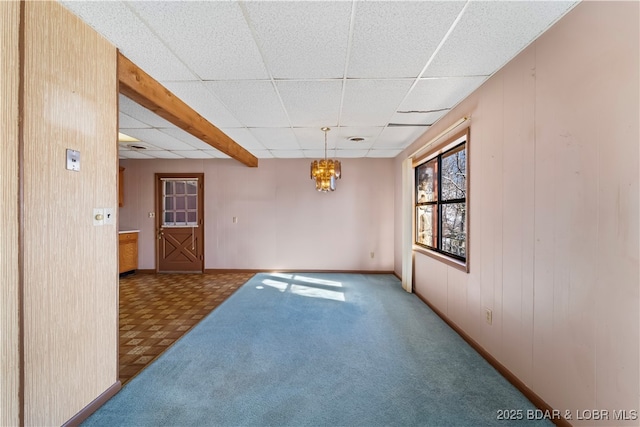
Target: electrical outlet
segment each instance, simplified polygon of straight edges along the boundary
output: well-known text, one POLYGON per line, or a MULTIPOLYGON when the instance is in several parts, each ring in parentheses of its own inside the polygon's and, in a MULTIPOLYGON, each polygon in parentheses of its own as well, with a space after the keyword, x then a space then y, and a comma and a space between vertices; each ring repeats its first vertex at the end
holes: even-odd
POLYGON ((375 256, 375 252, 371 251, 373 252, 370 252, 370 257, 373 259, 375 256))
POLYGON ((155 212, 148 212, 148 217, 151 218, 155 218, 155 212))
POLYGON ((486 322, 490 325, 492 324, 492 310, 488 309, 490 308, 485 308, 485 318, 486 322))
POLYGON ((232 219, 233 224, 234 223, 237 223, 238 221, 238 219, 235 215, 232 219))

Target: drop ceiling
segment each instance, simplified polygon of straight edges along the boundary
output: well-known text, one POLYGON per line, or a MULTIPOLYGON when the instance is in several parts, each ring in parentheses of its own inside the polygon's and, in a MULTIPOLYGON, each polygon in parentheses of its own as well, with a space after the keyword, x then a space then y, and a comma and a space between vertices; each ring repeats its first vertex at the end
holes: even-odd
MULTIPOLYGON (((123 54, 259 159, 270 158, 315 158, 324 156, 323 125, 333 128, 328 135, 329 154, 339 158, 393 158, 555 22, 578 3, 574 1, 366 1, 195 1, 179 2, 157 1, 62 1, 65 6, 116 46, 123 54), (362 142, 351 142, 350 137, 364 137, 362 142)), ((225 158, 229 157, 121 95, 119 122, 120 132, 138 139, 138 143, 120 142, 119 158, 225 158)))

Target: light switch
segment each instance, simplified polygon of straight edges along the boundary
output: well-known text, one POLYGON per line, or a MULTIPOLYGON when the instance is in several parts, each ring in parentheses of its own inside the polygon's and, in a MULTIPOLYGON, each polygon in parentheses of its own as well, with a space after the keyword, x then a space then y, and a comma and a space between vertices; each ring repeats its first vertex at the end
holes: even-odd
POLYGON ((102 208, 94 208, 93 211, 93 225, 96 226, 102 226, 104 223, 104 209, 102 208))
POLYGON ((66 149, 66 168, 67 170, 76 171, 80 171, 80 152, 75 150, 70 149, 66 149))
POLYGON ((114 209, 112 208, 104 208, 104 224, 107 225, 115 225, 115 218, 114 209))

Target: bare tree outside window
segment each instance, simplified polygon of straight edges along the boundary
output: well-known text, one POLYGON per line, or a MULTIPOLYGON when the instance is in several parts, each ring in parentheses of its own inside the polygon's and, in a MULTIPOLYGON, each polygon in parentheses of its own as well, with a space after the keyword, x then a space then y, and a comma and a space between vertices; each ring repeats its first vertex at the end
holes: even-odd
POLYGON ((464 258, 466 254, 465 246, 466 236, 465 230, 466 212, 466 150, 464 145, 463 145, 443 155, 441 160, 442 168, 441 178, 442 182, 441 198, 443 202, 449 202, 441 205, 442 225, 442 232, 441 249, 445 252, 460 256, 464 258))
POLYGON ((416 178, 415 211, 416 225, 415 243, 462 260, 466 260, 467 252, 466 248, 467 232, 466 228, 467 214, 467 138, 465 134, 458 145, 418 166, 415 168, 416 178))

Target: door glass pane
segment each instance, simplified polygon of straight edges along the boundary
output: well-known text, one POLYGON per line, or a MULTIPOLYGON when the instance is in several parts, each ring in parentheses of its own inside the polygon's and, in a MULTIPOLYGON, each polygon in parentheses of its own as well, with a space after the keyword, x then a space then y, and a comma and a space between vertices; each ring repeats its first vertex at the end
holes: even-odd
POLYGON ((179 209, 181 210, 185 209, 185 198, 183 197, 176 197, 176 204, 175 209, 179 209))
POLYGON ((197 211, 198 205, 198 180, 167 179, 164 183, 164 187, 165 193, 163 197, 163 217, 165 226, 196 226, 198 221, 198 215, 197 211))
POLYGON ((197 207, 197 196, 193 195, 195 196, 187 196, 187 209, 196 209, 197 207))
POLYGON ((191 194, 195 195, 197 192, 197 181, 187 181, 187 194, 191 194))
POLYGON ((466 197, 466 150, 464 145, 442 156, 442 195, 441 200, 445 200, 462 199, 466 197))
POLYGON ((463 257, 466 257, 466 232, 465 228, 466 210, 466 203, 454 203, 442 205, 442 234, 441 249, 446 252, 463 257))

